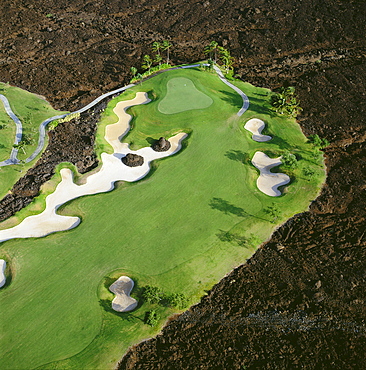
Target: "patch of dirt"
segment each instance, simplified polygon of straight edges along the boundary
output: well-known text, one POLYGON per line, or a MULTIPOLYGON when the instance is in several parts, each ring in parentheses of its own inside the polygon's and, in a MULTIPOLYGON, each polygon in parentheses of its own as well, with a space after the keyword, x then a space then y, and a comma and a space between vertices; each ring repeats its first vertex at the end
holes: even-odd
MULTIPOLYGON (((277 230, 246 264, 239 267, 217 284, 198 305, 170 321, 161 334, 132 348, 119 365, 119 369, 297 369, 360 369, 365 367, 366 270, 365 211, 366 201, 365 99, 366 53, 365 30, 366 8, 363 1, 321 0, 308 1, 260 0, 236 2, 232 0, 203 1, 143 0, 136 2, 75 0, 71 2, 48 0, 3 0, 2 5, 2 24, 0 28, 0 79, 45 96, 58 108, 71 110, 84 105, 103 92, 125 85, 130 77, 129 69, 133 65, 140 67, 141 56, 149 52, 152 42, 168 39, 172 42, 171 57, 174 63, 196 61, 203 58, 202 47, 213 39, 231 50, 236 59, 235 72, 243 79, 256 85, 274 89, 285 83, 296 86, 304 110, 298 121, 306 135, 317 133, 332 143, 325 151, 328 176, 320 196, 312 204, 308 212, 297 215, 277 230)), ((84 143, 82 136, 92 137, 95 130, 93 122, 82 135, 80 126, 71 123, 64 126, 54 146, 48 148, 42 157, 46 171, 31 173, 26 185, 15 187, 11 204, 19 210, 27 192, 35 193, 33 182, 41 182, 59 160, 76 162, 88 155, 92 158, 78 168, 86 170, 93 167, 92 143, 84 143), (70 140, 81 151, 69 152, 63 146, 70 140)))

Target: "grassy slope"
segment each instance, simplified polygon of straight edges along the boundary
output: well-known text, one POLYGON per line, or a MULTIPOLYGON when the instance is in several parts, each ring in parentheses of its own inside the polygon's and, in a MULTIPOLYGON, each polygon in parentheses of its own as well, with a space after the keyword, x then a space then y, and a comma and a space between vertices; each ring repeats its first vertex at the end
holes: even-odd
MULTIPOLYGON (((118 100, 132 98, 135 91, 149 91, 150 96, 157 99, 152 103, 130 109, 137 117, 133 122, 134 128, 126 138, 135 148, 148 145, 152 139, 173 134, 182 129, 192 131, 186 149, 174 156, 160 161, 151 177, 134 184, 120 184, 116 190, 110 193, 81 198, 63 207, 62 213, 82 216, 83 221, 77 229, 39 239, 13 240, 1 245, 0 256, 7 256, 11 261, 14 277, 11 285, 0 292, 0 300, 3 314, 1 348, 8 349, 0 361, 0 367, 31 368, 51 361, 64 360, 48 364, 43 368, 112 368, 129 345, 156 332, 140 322, 149 306, 145 304, 129 315, 113 313, 97 300, 111 298, 103 282, 112 271, 121 269, 142 285, 151 284, 160 286, 168 292, 182 292, 190 296, 192 303, 227 272, 250 256, 258 243, 268 238, 274 226, 263 209, 274 201, 280 206, 283 214, 279 222, 304 209, 315 196, 323 178, 323 169, 317 166, 318 176, 310 182, 300 178, 290 185, 285 196, 273 199, 256 190, 257 171, 247 164, 255 150, 278 151, 287 145, 294 146, 306 157, 308 148, 298 126, 293 122, 270 116, 267 107, 268 91, 242 83, 237 83, 248 95, 252 103, 249 111, 240 119, 235 115, 241 104, 241 99, 214 75, 192 70, 165 73, 145 82, 111 102, 106 110, 98 132, 98 148, 106 148, 103 138, 105 124, 116 122, 112 110, 118 100), (171 77, 189 77, 199 90, 211 97, 214 102, 210 109, 189 111, 173 115, 162 115, 157 108, 158 102, 165 94, 166 83, 171 77), (255 143, 243 128, 244 122, 253 117, 265 119, 269 126, 266 133, 279 136, 273 143, 255 143), (244 248, 235 243, 220 241, 216 234, 229 231, 242 236, 255 235, 255 241, 244 248)), ((160 307, 162 321, 173 311, 160 307)))
MULTIPOLYGON (((21 89, 4 83, 0 83, 0 93, 6 96, 13 111, 21 121, 23 126, 23 134, 33 139, 31 144, 24 146, 25 154, 19 149, 18 159, 23 160, 27 158, 37 147, 39 135, 38 130, 40 124, 47 118, 60 114, 62 112, 53 109, 49 103, 40 97, 36 95, 21 89)), ((8 127, 4 130, 0 130, 0 142, 4 147, 0 146, 0 161, 9 158, 14 140, 15 130, 15 124, 5 112, 2 102, 0 104, 0 125, 5 121, 8 127)), ((0 169, 0 197, 2 198, 17 180, 25 173, 27 169, 33 166, 35 162, 33 160, 31 163, 13 166, 5 166, 0 169)))

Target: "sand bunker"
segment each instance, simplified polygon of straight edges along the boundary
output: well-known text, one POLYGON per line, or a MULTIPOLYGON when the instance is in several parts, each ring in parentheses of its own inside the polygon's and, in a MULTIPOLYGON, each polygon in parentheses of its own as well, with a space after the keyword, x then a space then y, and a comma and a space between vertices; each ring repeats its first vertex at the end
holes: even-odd
POLYGON ((131 311, 136 308, 138 302, 134 298, 130 297, 130 293, 134 287, 134 283, 132 279, 126 276, 122 276, 112 284, 108 289, 117 296, 112 300, 112 306, 113 310, 120 312, 126 312, 131 311))
MULTIPOLYGON (((164 152, 156 152, 150 147, 142 148, 136 151, 130 150, 128 144, 117 145, 119 151, 112 154, 102 153, 101 157, 102 165, 100 170, 86 178, 86 182, 81 185, 76 185, 73 181, 73 174, 71 170, 63 168, 60 172, 62 180, 58 185, 53 193, 46 197, 46 208, 42 213, 32 216, 26 218, 18 225, 10 229, 0 230, 0 242, 15 238, 42 237, 54 232, 62 231, 71 229, 77 226, 81 222, 78 217, 63 216, 56 214, 57 209, 63 204, 71 200, 82 196, 106 192, 113 190, 115 181, 123 181, 134 182, 139 180, 146 176, 150 169, 150 162, 156 159, 164 158, 173 154, 180 150, 182 140, 188 135, 184 133, 180 133, 168 139, 171 145, 170 149, 164 152), (129 153, 138 154, 144 158, 144 162, 142 166, 134 167, 128 167, 122 163, 121 158, 129 153)), ((120 131, 116 129, 107 137, 114 142, 114 138, 120 137, 120 131)), ((129 101, 129 105, 124 105, 121 114, 124 115, 127 107, 136 104, 136 98, 129 101)), ((147 94, 142 93, 147 100, 147 94)))
POLYGON ((122 101, 116 104, 116 107, 112 110, 118 117, 118 122, 114 124, 109 125, 106 127, 105 136, 106 141, 113 147, 115 154, 121 151, 126 148, 127 143, 121 143, 120 141, 122 137, 126 135, 130 128, 129 123, 133 117, 125 111, 130 107, 135 105, 146 104, 152 100, 148 98, 146 93, 142 92, 138 92, 135 98, 131 100, 126 101, 122 101))
POLYGON ((283 173, 274 173, 270 172, 271 168, 278 166, 282 163, 280 159, 282 157, 275 158, 273 159, 267 156, 265 153, 259 151, 254 154, 252 161, 252 164, 261 172, 257 180, 257 186, 259 190, 266 194, 270 196, 280 196, 282 193, 278 189, 279 186, 288 184, 290 181, 290 177, 283 173))
POLYGON ((262 130, 265 128, 265 124, 262 120, 255 118, 253 118, 246 122, 244 128, 249 131, 253 134, 252 137, 253 140, 259 142, 265 142, 270 140, 273 138, 270 136, 261 134, 262 130))
POLYGON ((6 281, 5 271, 6 265, 6 261, 2 259, 0 259, 0 288, 1 288, 5 285, 6 281))

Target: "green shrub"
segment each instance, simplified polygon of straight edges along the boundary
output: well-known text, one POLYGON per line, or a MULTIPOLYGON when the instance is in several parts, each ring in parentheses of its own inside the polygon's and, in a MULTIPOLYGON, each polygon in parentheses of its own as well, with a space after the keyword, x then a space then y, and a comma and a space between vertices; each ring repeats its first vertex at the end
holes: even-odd
POLYGON ((163 293, 160 288, 152 286, 145 286, 142 291, 142 296, 145 301, 151 303, 158 303, 161 301, 163 293))
POLYGON ((297 159, 295 155, 290 153, 289 151, 285 151, 282 155, 281 157, 281 161, 283 165, 285 167, 293 169, 297 167, 298 163, 297 164, 297 159))
POLYGON ((156 311, 154 310, 150 310, 145 313, 144 323, 150 326, 156 326, 160 318, 156 311))
POLYGON ((188 304, 188 299, 184 294, 180 293, 171 293, 173 294, 166 295, 165 299, 167 303, 168 306, 180 309, 184 309, 188 304))

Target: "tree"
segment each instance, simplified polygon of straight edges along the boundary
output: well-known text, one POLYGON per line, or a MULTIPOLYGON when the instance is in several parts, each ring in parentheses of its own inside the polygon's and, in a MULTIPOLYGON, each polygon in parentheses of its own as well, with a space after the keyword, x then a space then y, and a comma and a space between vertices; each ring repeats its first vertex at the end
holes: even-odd
POLYGON ((25 141, 21 140, 23 141, 21 141, 17 144, 15 144, 14 143, 13 148, 20 150, 22 150, 23 154, 27 154, 26 153, 24 149, 25 145, 26 145, 25 141))
POLYGON ((223 47, 219 46, 218 48, 220 56, 221 61, 223 64, 224 69, 225 68, 227 74, 230 69, 232 69, 234 59, 231 55, 229 51, 223 47))
POLYGON ((299 106, 299 102, 300 103, 295 94, 295 87, 282 87, 279 92, 272 95, 271 100, 272 110, 278 113, 291 117, 296 117, 303 109, 299 106))
POLYGON ((160 50, 162 47, 161 43, 156 41, 154 43, 153 41, 152 47, 152 51, 160 56, 160 50))
POLYGON ((154 60, 155 63, 158 63, 159 67, 161 65, 162 57, 160 54, 156 54, 154 60))
POLYGON ((275 203, 272 203, 272 205, 267 207, 264 211, 270 216, 274 219, 271 220, 272 223, 274 223, 276 219, 280 217, 281 213, 280 209, 278 207, 275 203))
POLYGON ((208 64, 207 68, 208 69, 206 70, 213 71, 214 67, 214 61, 212 59, 208 59, 207 64, 208 64))
POLYGON ((295 155, 290 153, 291 152, 286 151, 281 157, 281 161, 284 166, 289 168, 293 169, 297 167, 297 160, 295 155))
POLYGON ((308 166, 307 166, 305 167, 304 167, 302 171, 305 177, 306 177, 309 181, 311 177, 315 174, 315 170, 312 168, 308 166))
POLYGON ((161 48, 162 50, 167 52, 167 58, 166 63, 169 64, 169 50, 172 46, 172 45, 168 40, 164 40, 162 43, 161 48))
POLYGON ((146 286, 143 288, 142 295, 143 299, 147 302, 152 303, 158 303, 160 302, 162 298, 162 294, 163 294, 160 288, 152 286, 146 286))
POLYGON ((160 318, 156 311, 154 310, 150 310, 145 313, 144 323, 150 326, 156 326, 160 318))
POLYGON ((209 55, 210 60, 214 54, 214 58, 213 60, 215 64, 217 62, 217 58, 218 44, 216 41, 211 41, 209 45, 207 45, 204 49, 204 53, 209 55))
POLYGON ((184 294, 180 293, 172 293, 174 294, 170 294, 165 297, 166 300, 168 305, 179 309, 184 309, 188 304, 188 300, 186 296, 184 294))
POLYGON ((323 149, 324 148, 328 146, 329 146, 329 144, 328 140, 324 138, 320 138, 316 133, 315 135, 311 135, 308 137, 308 141, 313 144, 314 147, 323 149))
POLYGON ((137 72, 137 68, 133 66, 130 68, 131 75, 132 73, 133 78, 135 78, 137 72))
POLYGON ((150 56, 148 55, 144 55, 143 59, 144 61, 143 65, 142 63, 142 68, 147 70, 149 71, 153 62, 150 56))

